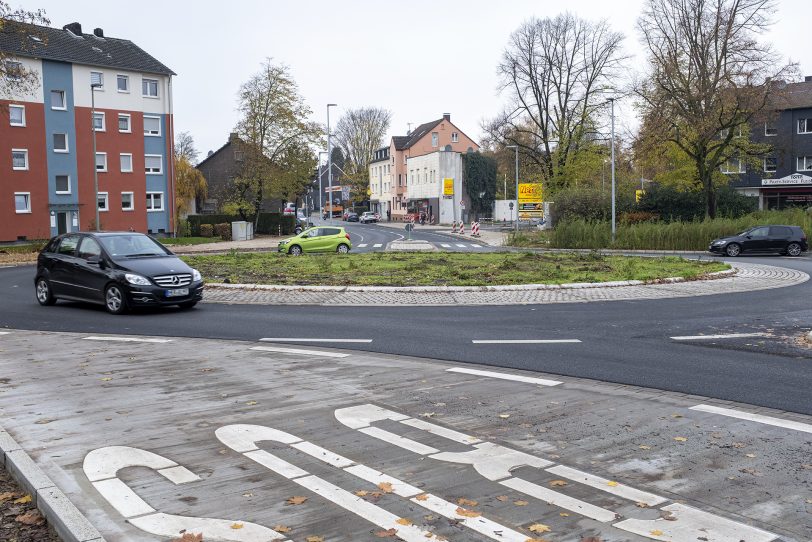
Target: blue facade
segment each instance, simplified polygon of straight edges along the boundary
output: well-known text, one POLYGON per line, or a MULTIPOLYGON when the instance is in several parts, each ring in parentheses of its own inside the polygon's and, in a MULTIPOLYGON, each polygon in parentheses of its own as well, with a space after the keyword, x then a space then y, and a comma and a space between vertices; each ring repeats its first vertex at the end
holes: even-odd
MULTIPOLYGON (((70 230, 77 229, 72 225, 74 215, 78 217, 79 203, 79 189, 76 153, 77 149, 74 104, 72 65, 67 63, 43 60, 43 90, 45 102, 44 109, 48 180, 49 207, 52 212, 68 212, 70 230), (65 110, 55 110, 51 108, 51 90, 60 90, 65 92, 65 110), (54 152, 53 133, 63 133, 67 135, 68 153, 54 152), (70 180, 70 194, 57 194, 55 180, 57 175, 68 175, 70 180)), ((51 226, 51 235, 57 235, 57 226, 51 226)))
MULTIPOLYGON (((146 192, 163 192, 163 211, 147 211, 147 228, 154 233, 159 233, 160 229, 166 232, 170 232, 170 198, 171 194, 167 183, 169 166, 167 152, 167 115, 160 115, 161 128, 159 136, 144 136, 144 151, 146 155, 162 155, 162 161, 161 174, 146 174, 146 192)), ((150 113, 145 116, 152 116, 150 113)))

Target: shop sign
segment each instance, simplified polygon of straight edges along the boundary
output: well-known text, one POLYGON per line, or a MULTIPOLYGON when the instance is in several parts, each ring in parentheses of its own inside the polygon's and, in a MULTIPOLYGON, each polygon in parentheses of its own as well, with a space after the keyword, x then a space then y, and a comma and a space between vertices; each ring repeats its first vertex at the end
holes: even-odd
POLYGON ((762 179, 761 186, 770 186, 793 185, 808 185, 812 184, 812 177, 797 173, 782 178, 774 179, 762 179))
POLYGON ((453 197, 454 193, 454 178, 443 178, 443 194, 444 198, 449 198, 453 197))
POLYGON ((519 186, 519 193, 518 202, 520 206, 525 203, 530 204, 541 204, 543 201, 542 183, 521 183, 519 186))

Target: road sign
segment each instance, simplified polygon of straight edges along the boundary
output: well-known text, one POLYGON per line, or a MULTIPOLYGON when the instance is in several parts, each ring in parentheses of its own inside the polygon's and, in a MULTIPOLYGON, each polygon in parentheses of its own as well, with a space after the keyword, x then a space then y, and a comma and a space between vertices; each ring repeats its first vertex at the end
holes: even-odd
POLYGON ((635 190, 635 198, 636 202, 640 202, 640 201, 645 194, 645 190, 640 189, 636 189, 638 190, 635 190))
POLYGON ((509 209, 512 210, 514 209, 514 204, 511 200, 511 202, 509 202, 509 209))
POLYGON ((460 201, 460 206, 463 210, 465 207, 465 205, 464 201, 460 201))

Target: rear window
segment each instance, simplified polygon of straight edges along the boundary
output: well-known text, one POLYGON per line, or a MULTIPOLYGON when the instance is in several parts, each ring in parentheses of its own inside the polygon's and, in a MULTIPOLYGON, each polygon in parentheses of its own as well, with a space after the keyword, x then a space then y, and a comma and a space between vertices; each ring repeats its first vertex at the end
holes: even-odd
POLYGON ((341 229, 335 228, 323 228, 323 230, 322 235, 325 236, 336 235, 340 234, 341 229))
POLYGON ((788 238, 792 236, 792 232, 789 227, 779 226, 771 226, 770 229, 770 237, 777 237, 788 238))

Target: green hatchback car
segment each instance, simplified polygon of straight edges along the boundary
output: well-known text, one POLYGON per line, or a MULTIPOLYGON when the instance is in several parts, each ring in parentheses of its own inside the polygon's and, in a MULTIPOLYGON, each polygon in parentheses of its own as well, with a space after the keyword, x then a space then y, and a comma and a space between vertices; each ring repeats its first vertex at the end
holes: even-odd
POLYGON ((335 227, 321 226, 308 229, 293 237, 280 241, 278 247, 278 251, 294 255, 299 255, 305 252, 336 252, 340 254, 345 254, 349 252, 352 246, 349 234, 342 227, 335 227))

